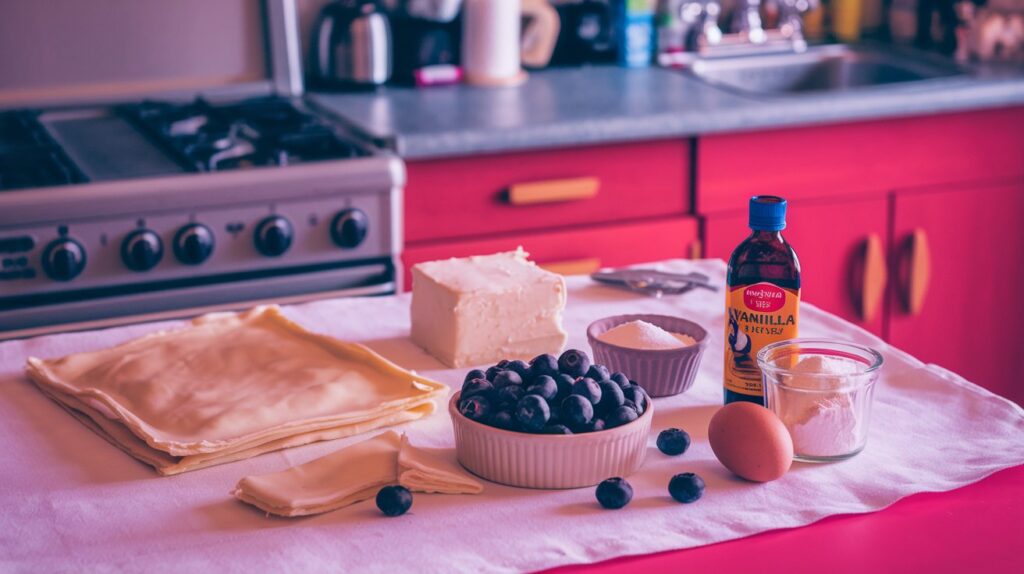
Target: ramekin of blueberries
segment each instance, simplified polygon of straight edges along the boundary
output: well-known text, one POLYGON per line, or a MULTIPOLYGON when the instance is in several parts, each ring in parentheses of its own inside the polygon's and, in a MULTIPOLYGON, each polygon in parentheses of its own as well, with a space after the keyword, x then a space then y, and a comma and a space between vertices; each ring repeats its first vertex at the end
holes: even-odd
POLYGON ((650 398, 642 387, 622 373, 610 373, 605 366, 592 363, 590 357, 582 351, 571 349, 556 357, 550 354, 539 355, 528 363, 520 360, 503 361, 485 370, 472 370, 465 376, 457 406, 459 412, 468 419, 497 428, 516 432, 546 434, 578 434, 595 432, 626 425, 636 420, 650 408, 650 398))

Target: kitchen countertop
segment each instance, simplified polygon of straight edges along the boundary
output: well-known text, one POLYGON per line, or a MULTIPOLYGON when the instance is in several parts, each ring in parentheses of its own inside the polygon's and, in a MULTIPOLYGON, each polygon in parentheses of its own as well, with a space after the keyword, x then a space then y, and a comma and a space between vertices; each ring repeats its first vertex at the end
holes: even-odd
POLYGON ((422 88, 387 86, 371 92, 312 94, 315 102, 341 116, 351 127, 379 145, 392 149, 406 159, 441 158, 539 148, 698 136, 706 134, 950 112, 1024 104, 1024 70, 977 70, 974 74, 844 91, 765 96, 727 91, 707 84, 680 71, 660 68, 629 69, 612 66, 590 66, 534 71, 523 86, 508 88, 478 88, 464 85, 422 88))

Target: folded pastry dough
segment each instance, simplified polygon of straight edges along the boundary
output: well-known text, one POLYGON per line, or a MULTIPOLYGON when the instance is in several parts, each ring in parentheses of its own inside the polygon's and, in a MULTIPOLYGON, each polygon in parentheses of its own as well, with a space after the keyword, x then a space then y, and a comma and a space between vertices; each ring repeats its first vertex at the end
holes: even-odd
POLYGON ((402 369, 363 346, 312 333, 284 317, 277 307, 258 307, 244 313, 218 313, 197 318, 186 328, 157 332, 109 349, 50 360, 28 359, 26 373, 42 391, 111 443, 166 475, 175 474, 311 442, 344 437, 426 416, 435 410, 434 399, 445 394, 447 387, 402 369))
POLYGON ((251 476, 241 479, 232 493, 238 499, 272 514, 289 517, 324 513, 374 497, 380 487, 390 484, 401 484, 413 492, 461 494, 474 494, 482 492, 484 486, 459 466, 441 455, 439 450, 413 447, 405 435, 399 436, 395 431, 387 431, 375 437, 283 471, 259 476, 251 476))

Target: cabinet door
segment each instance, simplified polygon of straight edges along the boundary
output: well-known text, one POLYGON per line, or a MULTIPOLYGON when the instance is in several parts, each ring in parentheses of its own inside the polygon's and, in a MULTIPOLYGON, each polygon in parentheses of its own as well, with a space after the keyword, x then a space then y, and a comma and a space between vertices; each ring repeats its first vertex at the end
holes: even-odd
POLYGON ((531 259, 550 270, 568 275, 591 273, 601 267, 614 267, 673 258, 689 257, 698 241, 698 227, 696 219, 688 216, 667 219, 543 232, 524 233, 506 237, 439 242, 406 247, 402 256, 405 272, 405 289, 411 288, 409 267, 420 262, 446 258, 485 254, 511 250, 521 246, 531 255, 531 259))
POLYGON ((896 192, 893 244, 893 284, 888 331, 890 342, 923 360, 941 365, 992 391, 1024 404, 1024 379, 1020 375, 1022 336, 1024 329, 1024 213, 1024 180, 1009 183, 953 186, 896 192))
MULTIPOLYGON (((801 263, 802 299, 882 336, 887 273, 885 261, 888 217, 888 199, 883 192, 865 197, 838 201, 824 200, 790 200, 788 209, 787 228, 782 234, 793 246, 801 263)), ((732 251, 750 232, 747 226, 746 211, 707 217, 705 221, 706 256, 728 259, 732 251)))

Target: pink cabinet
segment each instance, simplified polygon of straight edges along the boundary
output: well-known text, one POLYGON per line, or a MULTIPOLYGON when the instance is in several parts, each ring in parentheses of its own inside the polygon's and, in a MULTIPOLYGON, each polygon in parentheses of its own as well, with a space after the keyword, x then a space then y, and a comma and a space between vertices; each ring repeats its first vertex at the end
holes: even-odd
POLYGON ((1022 340, 1024 325, 1024 180, 1012 180, 999 183, 979 183, 897 191, 894 200, 892 276, 887 332, 890 342, 923 360, 943 366, 991 390, 1024 404, 1024 378, 1020 373, 1022 340))

